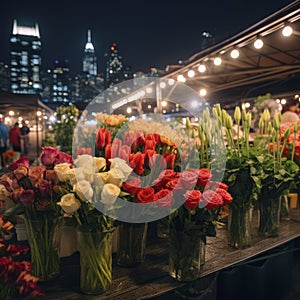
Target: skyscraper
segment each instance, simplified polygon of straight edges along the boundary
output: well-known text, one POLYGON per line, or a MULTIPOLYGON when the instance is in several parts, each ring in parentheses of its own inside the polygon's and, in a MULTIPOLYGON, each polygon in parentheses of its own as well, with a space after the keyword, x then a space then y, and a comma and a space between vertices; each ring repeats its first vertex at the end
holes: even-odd
POLYGON ((0 62, 0 91, 4 91, 9 92, 10 90, 10 73, 9 66, 3 62, 0 62))
POLYGON ((17 21, 14 19, 13 27, 13 31, 10 39, 11 53, 10 79, 11 83, 11 93, 33 94, 42 92, 42 85, 40 79, 41 57, 41 43, 39 29, 37 24, 33 27, 21 26, 17 25, 17 21))
POLYGON ((95 55, 94 47, 91 40, 91 30, 88 30, 87 42, 85 46, 83 60, 83 72, 93 76, 97 76, 97 59, 95 55))
POLYGON ((69 72, 68 61, 66 60, 60 60, 56 59, 54 63, 53 76, 52 97, 52 101, 55 102, 59 102, 63 103, 65 102, 69 102, 69 72))
POLYGON ((105 78, 105 82, 106 88, 111 87, 111 86, 120 82, 123 80, 123 69, 122 58, 119 54, 118 48, 116 43, 113 43, 110 48, 108 53, 105 54, 106 59, 105 78))

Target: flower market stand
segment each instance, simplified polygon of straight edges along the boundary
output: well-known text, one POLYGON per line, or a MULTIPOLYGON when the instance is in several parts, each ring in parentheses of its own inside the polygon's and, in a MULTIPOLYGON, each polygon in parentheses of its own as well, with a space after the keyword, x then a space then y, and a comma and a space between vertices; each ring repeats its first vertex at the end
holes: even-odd
MULTIPOLYGON (((125 268, 116 265, 116 257, 113 257, 113 278, 111 287, 108 291, 101 295, 94 296, 81 294, 79 288, 79 254, 75 254, 61 259, 61 274, 59 278, 52 282, 46 283, 41 286, 45 293, 44 299, 57 299, 61 300, 74 299, 105 299, 109 300, 118 299, 122 300, 141 299, 149 299, 162 296, 162 299, 169 299, 171 292, 177 290, 184 290, 190 286, 196 287, 201 286, 201 282, 210 282, 210 289, 212 281, 211 278, 220 278, 214 286, 215 297, 200 299, 225 299, 216 297, 220 290, 224 293, 224 283, 228 283, 228 289, 232 290, 240 288, 235 282, 236 278, 232 277, 230 282, 230 275, 242 271, 234 267, 240 264, 249 265, 251 261, 255 262, 258 257, 277 249, 278 254, 287 249, 280 249, 294 240, 300 246, 300 223, 296 221, 281 221, 280 232, 278 237, 272 238, 265 238, 257 236, 257 226, 253 226, 253 242, 252 247, 241 250, 235 250, 228 246, 227 241, 227 231, 225 227, 219 227, 217 231, 217 237, 207 237, 206 260, 201 272, 201 278, 188 284, 175 281, 168 273, 168 243, 166 239, 158 239, 155 235, 151 236, 151 229, 148 234, 148 244, 146 252, 146 258, 144 264, 131 268, 125 268)), ((286 280, 295 270, 290 269, 289 272, 278 271, 278 265, 276 274, 269 272, 264 272, 262 266, 259 262, 252 264, 247 269, 248 282, 254 279, 252 296, 255 291, 259 291, 259 287, 254 284, 263 281, 265 285, 260 288, 268 290, 272 287, 266 285, 267 279, 260 276, 267 276, 276 277, 276 280, 286 280)), ((282 293, 282 285, 277 287, 273 283, 272 288, 273 292, 280 288, 282 293)), ((299 251, 288 250, 287 253, 297 254, 299 263, 299 251)), ((171 299, 179 299, 173 293, 171 299)), ((285 269, 291 265, 284 264, 285 269)), ((261 299, 255 294, 255 299, 261 299)), ((299 277, 300 266, 297 270, 299 277)), ((239 274, 239 278, 244 278, 239 274)))

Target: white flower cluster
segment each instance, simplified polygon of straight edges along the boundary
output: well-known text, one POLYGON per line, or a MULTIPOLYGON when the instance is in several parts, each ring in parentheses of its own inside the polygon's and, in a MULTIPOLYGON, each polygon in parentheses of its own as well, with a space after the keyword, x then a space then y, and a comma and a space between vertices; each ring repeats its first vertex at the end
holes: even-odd
POLYGON ((109 171, 103 172, 106 168, 106 160, 102 157, 95 157, 85 154, 77 157, 78 158, 74 161, 75 167, 71 168, 70 164, 66 163, 59 164, 54 167, 59 180, 62 182, 69 182, 73 187, 73 191, 61 197, 61 199, 58 203, 67 214, 71 214, 77 211, 80 207, 81 203, 78 198, 83 202, 88 202, 92 203, 93 197, 95 197, 95 189, 101 189, 101 197, 100 201, 106 205, 110 205, 114 204, 121 191, 120 186, 121 188, 123 182, 127 180, 132 171, 132 170, 123 159, 117 158, 110 159, 111 165, 109 171))

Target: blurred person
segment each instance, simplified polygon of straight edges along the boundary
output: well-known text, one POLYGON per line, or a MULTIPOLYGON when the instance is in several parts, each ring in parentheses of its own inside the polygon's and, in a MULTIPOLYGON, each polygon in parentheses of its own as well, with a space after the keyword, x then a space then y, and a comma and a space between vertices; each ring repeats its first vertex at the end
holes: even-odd
POLYGON ((287 99, 286 103, 283 107, 282 114, 282 118, 281 122, 283 123, 288 122, 294 122, 299 120, 298 110, 299 102, 298 100, 291 99, 287 99))
POLYGON ((13 151, 17 152, 21 152, 21 134, 19 126, 19 123, 15 123, 13 127, 11 128, 9 132, 9 136, 10 146, 12 147, 13 151))
POLYGON ((26 124, 24 120, 22 120, 22 127, 20 129, 21 134, 21 138, 23 141, 23 154, 26 155, 28 154, 29 138, 29 134, 30 130, 28 126, 26 124))
POLYGON ((3 115, 0 114, 0 150, 1 166, 4 167, 3 153, 7 151, 7 147, 8 145, 7 143, 9 135, 9 127, 3 123, 3 115))

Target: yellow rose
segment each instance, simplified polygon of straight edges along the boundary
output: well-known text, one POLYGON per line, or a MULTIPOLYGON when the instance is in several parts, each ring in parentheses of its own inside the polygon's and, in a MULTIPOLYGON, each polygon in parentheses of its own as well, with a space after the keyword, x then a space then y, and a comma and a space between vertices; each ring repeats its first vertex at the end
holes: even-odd
POLYGON ((119 170, 123 173, 124 177, 123 181, 126 181, 131 173, 133 169, 129 167, 125 161, 126 160, 121 159, 116 157, 116 158, 109 159, 111 163, 111 169, 113 169, 114 168, 119 170))
POLYGON ((28 174, 28 170, 27 167, 23 166, 21 166, 19 167, 13 171, 14 175, 15 175, 17 180, 19 180, 23 178, 28 174))
POLYGON ((119 187, 113 184, 109 183, 107 184, 105 184, 101 193, 101 202, 105 204, 110 205, 114 204, 117 198, 121 191, 119 187))
POLYGON ((160 136, 161 142, 162 142, 168 145, 169 146, 173 147, 176 146, 173 141, 169 138, 165 136, 161 135, 160 136))
POLYGON ((83 175, 82 178, 79 178, 79 174, 76 173, 76 169, 75 168, 71 169, 70 167, 70 169, 66 171, 65 175, 65 179, 70 182, 70 183, 72 186, 78 182, 76 181, 82 180, 80 179, 84 179, 83 175))
POLYGON ((96 172, 98 172, 100 170, 104 170, 106 167, 106 159, 102 157, 94 157, 94 162, 96 166, 96 172))
POLYGON ((78 181, 73 187, 73 190, 83 202, 87 202, 91 200, 93 196, 93 190, 89 181, 84 180, 80 180, 82 181, 78 181))
POLYGON ((9 192, 3 184, 0 184, 0 196, 10 197, 11 193, 12 192, 9 192))
POLYGON ((62 182, 68 181, 67 180, 66 174, 69 172, 70 168, 70 164, 68 163, 60 163, 62 164, 58 164, 54 166, 54 169, 57 175, 58 179, 62 182))
POLYGON ((97 113, 96 118, 97 122, 100 123, 104 123, 106 118, 107 118, 108 115, 101 112, 102 113, 97 113))
POLYGON ((69 193, 62 196, 60 202, 56 203, 62 208, 64 212, 68 214, 72 214, 77 211, 80 207, 81 206, 80 202, 75 196, 73 193, 69 193))
POLYGON ((107 172, 102 172, 104 173, 98 173, 94 174, 94 178, 93 182, 96 187, 98 187, 102 188, 107 181, 108 176, 107 172), (107 174, 104 174, 105 173, 107 174), (105 177, 107 178, 104 178, 105 177))
POLYGON ((108 171, 108 178, 107 182, 119 186, 120 188, 123 182, 125 177, 121 170, 114 168, 113 168, 108 171))
POLYGON ((111 114, 113 115, 109 115, 107 116, 109 117, 105 118, 105 122, 108 126, 112 126, 113 127, 118 125, 126 119, 127 118, 123 115, 117 115, 111 114))

